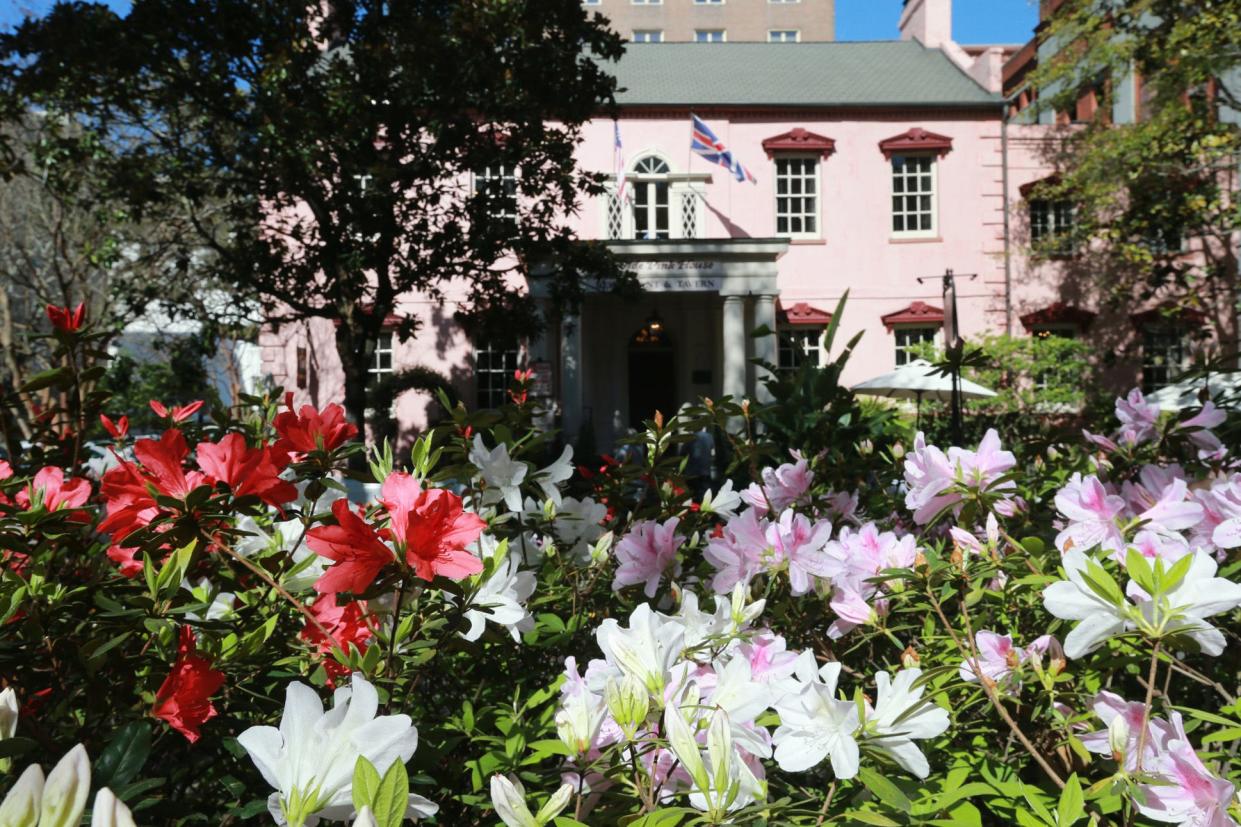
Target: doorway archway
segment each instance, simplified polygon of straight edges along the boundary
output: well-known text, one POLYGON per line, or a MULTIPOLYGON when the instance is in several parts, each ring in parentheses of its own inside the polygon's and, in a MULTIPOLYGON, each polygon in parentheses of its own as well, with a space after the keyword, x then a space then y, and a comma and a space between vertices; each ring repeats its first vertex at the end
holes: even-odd
POLYGON ((631 338, 628 349, 628 374, 629 426, 641 430, 644 421, 652 419, 657 410, 666 418, 671 417, 677 409, 677 392, 675 351, 664 325, 657 315, 653 315, 631 338))

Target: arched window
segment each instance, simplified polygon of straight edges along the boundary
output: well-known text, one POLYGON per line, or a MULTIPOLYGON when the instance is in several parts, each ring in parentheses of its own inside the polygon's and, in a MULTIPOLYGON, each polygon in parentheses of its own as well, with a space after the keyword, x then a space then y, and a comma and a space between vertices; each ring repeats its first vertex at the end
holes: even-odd
POLYGON ((655 156, 648 156, 636 161, 633 170, 633 221, 634 237, 638 239, 670 239, 669 198, 669 184, 667 179, 670 169, 666 162, 655 156))

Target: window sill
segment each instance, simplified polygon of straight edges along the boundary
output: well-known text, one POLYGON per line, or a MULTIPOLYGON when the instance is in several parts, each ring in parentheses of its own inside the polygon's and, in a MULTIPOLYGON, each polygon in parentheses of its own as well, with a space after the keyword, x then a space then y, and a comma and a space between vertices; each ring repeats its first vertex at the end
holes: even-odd
POLYGON ((812 238, 784 237, 788 239, 790 246, 803 245, 811 246, 818 245, 826 245, 826 239, 820 238, 812 238))
POLYGON ((934 243, 943 243, 943 237, 938 236, 912 236, 908 237, 900 236, 889 236, 889 244, 911 244, 934 243))

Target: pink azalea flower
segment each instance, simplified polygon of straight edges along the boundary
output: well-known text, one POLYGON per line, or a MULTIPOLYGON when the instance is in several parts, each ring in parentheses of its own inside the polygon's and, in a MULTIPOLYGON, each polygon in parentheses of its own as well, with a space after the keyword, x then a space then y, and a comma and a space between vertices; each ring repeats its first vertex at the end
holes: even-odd
POLYGON ((1174 728, 1178 737, 1170 740, 1146 769, 1156 774, 1163 783, 1140 785, 1143 800, 1137 803, 1137 809, 1143 815, 1156 821, 1201 827, 1223 827, 1236 824, 1227 811, 1235 796, 1235 786, 1211 773, 1193 750, 1180 725, 1180 715, 1174 713, 1174 728))
POLYGON ((946 454, 936 447, 926 445, 924 435, 920 432, 915 439, 914 449, 905 459, 906 507, 913 511, 915 522, 921 525, 927 524, 950 507, 959 516, 963 504, 964 490, 1001 492, 1007 499, 1015 489, 1014 481, 996 482, 1016 465, 1016 460, 1011 452, 1003 450, 997 432, 989 428, 975 451, 952 446, 946 454))
POLYGON ((899 538, 892 532, 880 532, 873 522, 864 525, 859 529, 842 528, 837 539, 827 544, 826 555, 830 560, 827 571, 837 587, 846 587, 866 596, 872 595, 877 589, 876 585, 866 581, 885 569, 912 567, 917 557, 916 540, 912 534, 899 538))
POLYGON ((787 678, 793 674, 798 655, 787 650, 784 637, 765 631, 754 636, 750 641, 742 643, 738 649, 739 655, 749 660, 752 680, 761 683, 769 683, 787 678))
POLYGON ((831 609, 839 618, 829 627, 828 634, 832 639, 837 639, 857 627, 868 623, 876 613, 862 595, 857 591, 848 587, 835 589, 830 602, 831 609))
POLYGON ((776 566, 787 563, 792 595, 804 595, 811 587, 813 577, 826 577, 831 569, 831 563, 823 549, 830 538, 832 527, 828 521, 811 522, 806 516, 787 510, 782 513, 778 522, 769 524, 766 533, 769 548, 773 551, 770 562, 776 566))
POLYGON ((720 536, 712 538, 704 551, 704 556, 718 571, 712 581, 712 588, 718 594, 728 594, 737 583, 746 584, 763 569, 762 554, 767 545, 766 535, 767 521, 759 519, 757 509, 750 509, 730 519, 723 528, 720 536))
POLYGON ((1218 555, 1222 550, 1241 546, 1241 474, 1234 474, 1231 479, 1218 483, 1208 490, 1198 490, 1193 492, 1194 499, 1203 507, 1203 519, 1195 526, 1191 539, 1194 545, 1209 550, 1216 550, 1218 555))
POLYGON ((1224 459, 1228 452, 1220 440, 1211 430, 1226 422, 1226 414, 1212 402, 1207 400, 1198 414, 1181 422, 1176 426, 1177 430, 1190 429, 1188 439, 1199 449, 1198 453, 1199 459, 1208 460, 1224 459))
POLYGON ((1115 408, 1116 417, 1122 423, 1118 435, 1118 441, 1130 447, 1136 446, 1153 438, 1157 431, 1156 427, 1160 412, 1159 403, 1148 403, 1139 388, 1133 388, 1126 398, 1117 398, 1115 408))
POLYGON ((993 683, 999 683, 1012 674, 1013 669, 1027 658, 1024 650, 1015 646, 1010 635, 1001 635, 991 631, 981 630, 974 636, 979 657, 976 664, 972 657, 964 660, 959 669, 959 675, 963 681, 972 682, 977 681, 979 674, 993 683))
POLYGON ((777 512, 783 511, 790 506, 803 500, 813 482, 814 474, 809 468, 807 460, 798 457, 795 463, 785 463, 775 469, 767 468, 761 472, 762 484, 754 483, 740 494, 741 498, 762 516, 768 511, 768 507, 777 512))
POLYGON ((661 524, 650 520, 637 522, 631 530, 617 545, 615 553, 620 564, 615 574, 612 586, 613 590, 619 590, 626 586, 645 583, 645 596, 652 599, 657 591, 664 572, 675 564, 677 551, 686 538, 675 532, 680 519, 674 517, 661 524))
MULTIPOLYGON (((1102 730, 1081 735, 1080 739, 1089 751, 1104 755, 1112 755, 1109 733, 1109 729, 1116 718, 1123 718, 1127 727, 1128 737, 1124 758, 1125 770, 1134 771, 1137 765, 1137 750, 1145 714, 1144 703, 1126 701, 1118 695, 1103 689, 1095 697, 1092 707, 1094 712, 1104 725, 1102 730)), ((1145 744, 1143 764, 1147 765, 1156 755, 1158 742, 1167 738, 1172 730, 1166 721, 1151 717, 1147 722, 1148 728, 1145 744)))
POLYGON ((1056 538, 1056 547, 1063 552, 1075 547, 1085 552, 1097 545, 1116 554, 1124 549, 1124 538, 1114 519, 1125 510, 1125 502, 1123 498, 1111 492, 1093 475, 1083 478, 1076 472, 1054 498, 1057 510, 1069 522, 1056 538))

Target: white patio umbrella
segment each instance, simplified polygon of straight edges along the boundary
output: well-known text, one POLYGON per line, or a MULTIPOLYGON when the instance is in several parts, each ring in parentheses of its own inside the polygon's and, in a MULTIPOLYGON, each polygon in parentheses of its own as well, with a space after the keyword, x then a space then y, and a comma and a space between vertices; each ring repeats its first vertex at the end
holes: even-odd
MULTIPOLYGON (((852 387, 855 393, 884 397, 916 400, 918 417, 920 425, 920 406, 923 399, 950 401, 952 394, 952 376, 936 373, 934 366, 924 360, 915 360, 892 371, 862 382, 852 387)), ((962 399, 995 397, 996 392, 961 377, 959 386, 962 399)))
POLYGON ((1200 377, 1182 380, 1152 393, 1147 396, 1148 401, 1157 402, 1164 411, 1176 411, 1200 407, 1199 394, 1204 385, 1208 386, 1211 399, 1218 401, 1221 396, 1236 398, 1241 395, 1241 371, 1216 374, 1212 374, 1206 379, 1200 377))

